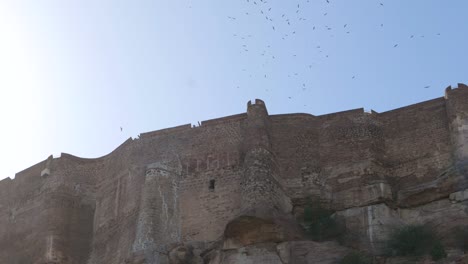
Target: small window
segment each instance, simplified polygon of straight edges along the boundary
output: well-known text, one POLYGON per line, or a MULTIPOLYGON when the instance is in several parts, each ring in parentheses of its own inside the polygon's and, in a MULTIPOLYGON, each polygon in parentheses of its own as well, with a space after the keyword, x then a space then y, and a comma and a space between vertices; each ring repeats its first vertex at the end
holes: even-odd
POLYGON ((214 191, 215 187, 215 180, 210 180, 209 183, 209 190, 214 191))

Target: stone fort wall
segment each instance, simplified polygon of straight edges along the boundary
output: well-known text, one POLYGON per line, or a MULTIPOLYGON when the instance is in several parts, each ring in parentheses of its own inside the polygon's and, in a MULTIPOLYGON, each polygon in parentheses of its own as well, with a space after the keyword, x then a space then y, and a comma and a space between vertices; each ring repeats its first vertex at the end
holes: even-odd
POLYGON ((235 217, 245 214, 261 215, 273 210, 289 214, 308 197, 316 197, 336 210, 342 210, 382 202, 408 208, 431 201, 468 187, 467 177, 456 177, 466 166, 468 158, 468 87, 461 83, 457 89, 447 88, 444 97, 381 113, 357 109, 320 116, 304 114, 269 115, 263 101, 249 102, 246 113, 202 122, 200 126, 185 125, 141 134, 138 139, 129 139, 108 155, 95 159, 84 159, 63 153, 59 158, 50 158, 16 174, 13 180, 8 178, 0 181, 0 263, 119 263, 140 257, 157 263, 159 256, 178 243, 212 243, 222 236, 226 224, 235 217))

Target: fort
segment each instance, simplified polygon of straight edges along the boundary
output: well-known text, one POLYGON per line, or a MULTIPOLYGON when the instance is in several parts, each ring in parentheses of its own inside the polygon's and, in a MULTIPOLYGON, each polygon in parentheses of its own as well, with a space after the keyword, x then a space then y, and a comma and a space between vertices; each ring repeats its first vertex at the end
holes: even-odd
POLYGON ((468 224, 468 86, 459 83, 458 88, 447 87, 443 97, 380 113, 358 109, 324 115, 298 114, 269 115, 264 101, 248 102, 246 113, 201 122, 200 126, 185 125, 141 134, 137 139, 130 138, 106 156, 94 159, 86 159, 63 153, 58 157, 49 158, 0 182, 0 263, 18 264, 23 263, 43 264, 50 263, 83 264, 122 263, 253 263, 232 260, 257 257, 256 263, 316 263, 312 262, 286 262, 285 258, 293 258, 294 252, 313 246, 304 242, 296 221, 303 210, 307 199, 318 201, 343 217, 347 229, 358 232, 354 242, 360 248, 379 255, 391 226, 403 223, 429 223, 439 226, 438 233, 449 247, 452 243, 448 235, 455 226, 468 224), (265 246, 251 248, 255 241, 245 242, 245 236, 232 237, 226 228, 242 215, 272 221, 280 238, 260 240, 265 246), (279 248, 289 248, 287 255, 279 248), (281 234, 281 228, 291 228, 281 234))

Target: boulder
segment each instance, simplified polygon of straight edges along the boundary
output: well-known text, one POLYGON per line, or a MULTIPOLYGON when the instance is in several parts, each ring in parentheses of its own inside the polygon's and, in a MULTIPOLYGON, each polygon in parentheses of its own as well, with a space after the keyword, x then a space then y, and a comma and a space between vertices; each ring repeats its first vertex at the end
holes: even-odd
POLYGON ((468 189, 466 189, 461 191, 455 192, 449 195, 449 199, 454 202, 460 202, 468 200, 468 189))
POLYGON ((302 238, 302 234, 300 229, 297 224, 285 221, 279 218, 269 219, 265 219, 252 216, 240 216, 227 224, 224 234, 224 242, 223 249, 235 249, 258 243, 266 243, 270 242, 277 243, 285 241, 293 240, 302 238))
POLYGON ((283 264, 327 264, 336 263, 351 251, 349 249, 339 245, 338 243, 329 241, 329 242, 300 241, 299 241, 292 241, 278 244, 277 249, 278 252, 283 264))
POLYGON ((273 243, 263 243, 251 245, 236 249, 220 250, 210 253, 210 260, 205 262, 211 264, 259 264, 263 263, 274 264, 329 264, 336 263, 346 255, 350 250, 337 244, 336 242, 325 242, 301 241, 290 241, 277 244, 273 243))
POLYGON ((258 264, 262 263, 275 264, 283 264, 276 250, 276 243, 262 243, 240 248, 227 250, 217 251, 214 257, 210 260, 209 264, 258 264))
POLYGON ((174 247, 169 253, 169 263, 172 264, 203 264, 203 260, 198 256, 194 254, 194 250, 192 246, 188 245, 181 245, 174 247))

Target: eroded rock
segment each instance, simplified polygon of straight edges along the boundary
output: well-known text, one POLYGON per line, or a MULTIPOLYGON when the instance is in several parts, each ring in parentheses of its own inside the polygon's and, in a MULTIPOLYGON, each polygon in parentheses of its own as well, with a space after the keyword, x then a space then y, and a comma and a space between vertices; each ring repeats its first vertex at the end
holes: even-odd
POLYGON ((347 242, 355 247, 369 251, 370 253, 377 254, 383 253, 385 249, 385 244, 392 230, 403 225, 403 223, 399 217, 397 211, 390 208, 384 204, 379 204, 353 208, 337 212, 336 215, 344 219, 344 220, 349 237, 347 242))
POLYGON ((300 230, 293 223, 289 223, 280 219, 264 219, 252 216, 240 216, 229 223, 226 227, 224 234, 224 242, 223 249, 233 249, 259 243, 266 243, 270 242, 277 243, 301 238, 300 230))
POLYGON ((278 252, 283 264, 326 264, 337 263, 341 259, 348 253, 350 252, 350 249, 341 246, 336 242, 325 242, 303 241, 292 241, 278 244, 277 249, 278 252))
POLYGON ((276 243, 262 243, 236 249, 226 250, 217 253, 217 254, 208 264, 256 264, 260 263, 279 264, 283 264, 276 250, 276 243))

